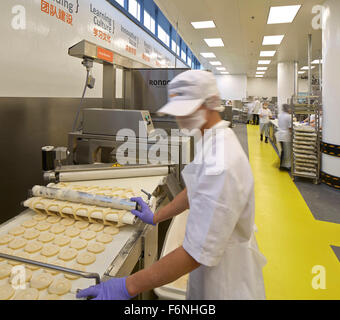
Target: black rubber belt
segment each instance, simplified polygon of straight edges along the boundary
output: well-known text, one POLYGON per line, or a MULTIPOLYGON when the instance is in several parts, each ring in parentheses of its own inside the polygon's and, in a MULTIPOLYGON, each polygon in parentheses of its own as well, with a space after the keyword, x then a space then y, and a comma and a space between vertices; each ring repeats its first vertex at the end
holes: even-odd
POLYGON ((340 157, 340 147, 339 145, 324 143, 326 142, 321 142, 321 152, 328 155, 336 157, 340 157))
POLYGON ((337 189, 340 189, 340 177, 336 177, 323 172, 321 172, 321 179, 322 183, 324 183, 328 185, 337 189))

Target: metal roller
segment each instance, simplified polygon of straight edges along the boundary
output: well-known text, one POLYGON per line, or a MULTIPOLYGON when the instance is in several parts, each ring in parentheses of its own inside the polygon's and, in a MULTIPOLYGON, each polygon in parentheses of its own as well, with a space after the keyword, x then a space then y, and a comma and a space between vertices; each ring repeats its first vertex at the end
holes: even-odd
POLYGON ((131 201, 127 199, 123 199, 115 197, 104 196, 87 193, 64 188, 62 189, 46 187, 37 185, 32 188, 32 195, 36 197, 40 197, 59 200, 63 201, 67 201, 102 207, 129 211, 139 209, 137 203, 131 201))

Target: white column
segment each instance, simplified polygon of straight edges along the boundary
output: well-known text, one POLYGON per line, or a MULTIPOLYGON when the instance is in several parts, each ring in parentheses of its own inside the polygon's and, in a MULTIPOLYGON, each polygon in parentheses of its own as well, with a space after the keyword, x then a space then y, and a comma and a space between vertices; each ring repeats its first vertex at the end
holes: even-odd
MULTIPOLYGON (((339 88, 340 84, 340 14, 340 0, 329 0, 324 3, 325 8, 323 18, 323 138, 323 142, 331 144, 340 145, 340 92, 339 88)), ((322 159, 322 171, 336 177, 340 177, 340 158, 323 154, 322 159)))
POLYGON ((278 65, 278 101, 279 113, 282 109, 282 104, 286 104, 288 100, 295 94, 297 94, 298 89, 297 88, 297 62, 279 62, 278 65))

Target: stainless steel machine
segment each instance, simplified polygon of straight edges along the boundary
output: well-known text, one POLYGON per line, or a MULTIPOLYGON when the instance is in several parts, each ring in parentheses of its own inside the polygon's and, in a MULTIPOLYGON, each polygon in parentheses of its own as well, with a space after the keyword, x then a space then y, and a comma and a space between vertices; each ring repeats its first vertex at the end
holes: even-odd
MULTIPOLYGON (((192 139, 175 134, 169 137, 166 133, 175 126, 172 119, 163 120, 163 130, 159 131, 155 128, 152 114, 167 101, 166 85, 172 78, 185 70, 148 70, 141 64, 125 58, 111 51, 84 40, 69 49, 69 55, 82 59, 87 71, 86 87, 91 88, 96 84, 91 71, 94 62, 103 64, 103 108, 79 108, 80 124, 68 137, 68 147, 56 148, 51 146, 43 148, 44 179, 50 188, 68 188, 72 190, 91 192, 98 196, 119 196, 126 200, 132 196, 142 196, 155 211, 179 194, 183 187, 180 172, 193 158, 192 139), (124 69, 124 101, 117 101, 116 96, 116 80, 115 76, 117 68, 124 69)), ((63 299, 75 299, 76 291, 93 284, 105 280, 111 277, 128 276, 134 270, 150 266, 158 257, 158 227, 147 226, 128 212, 108 211, 113 209, 98 206, 94 203, 87 206, 74 200, 63 202, 57 199, 49 199, 31 195, 23 204, 27 209, 14 218, 0 226, 0 260, 5 259, 4 264, 31 266, 35 273, 43 273, 49 270, 55 275, 55 280, 62 281, 66 275, 73 276, 72 287, 66 295, 59 295, 63 299), (84 241, 84 232, 72 226, 84 223, 97 232, 94 238, 88 240, 87 247, 98 248, 98 239, 106 239, 101 223, 105 228, 111 228, 116 221, 121 229, 96 257, 95 262, 87 264, 78 257, 92 257, 87 248, 78 249, 76 260, 85 263, 79 271, 70 261, 60 263, 61 252, 65 249, 72 251, 71 243, 84 241), (48 244, 44 239, 55 238, 61 236, 71 237, 72 241, 54 255, 42 257, 42 252, 48 244), (53 222, 61 220, 65 222, 65 229, 58 234, 52 234, 53 222), (43 245, 35 244, 36 251, 32 250, 30 243, 40 241, 43 245), (34 251, 34 255, 26 256, 29 251, 34 251), (11 242, 22 243, 17 247, 11 242), (32 239, 27 234, 35 235, 32 239)), ((0 280, 0 293, 7 288, 11 274, 0 280)), ((151 297, 151 292, 141 295, 145 299, 151 297)), ((14 298, 20 294, 16 292, 10 298, 14 298)))

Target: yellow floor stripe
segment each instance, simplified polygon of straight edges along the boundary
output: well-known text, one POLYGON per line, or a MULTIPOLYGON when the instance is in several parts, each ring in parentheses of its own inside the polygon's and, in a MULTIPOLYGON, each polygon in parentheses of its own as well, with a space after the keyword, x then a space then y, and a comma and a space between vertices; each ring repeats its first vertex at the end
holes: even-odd
POLYGON ((266 256, 268 263, 264 269, 264 275, 267 299, 340 299, 340 264, 330 245, 340 246, 340 225, 323 222, 315 220, 300 192, 287 173, 278 171, 279 159, 272 146, 260 141, 259 132, 259 127, 248 125, 248 134, 249 156, 255 180, 256 215, 256 224, 258 228, 257 239, 262 252, 266 256), (326 273, 326 289, 315 290, 312 285, 313 278, 319 274, 312 274, 313 266, 324 266, 326 273))

